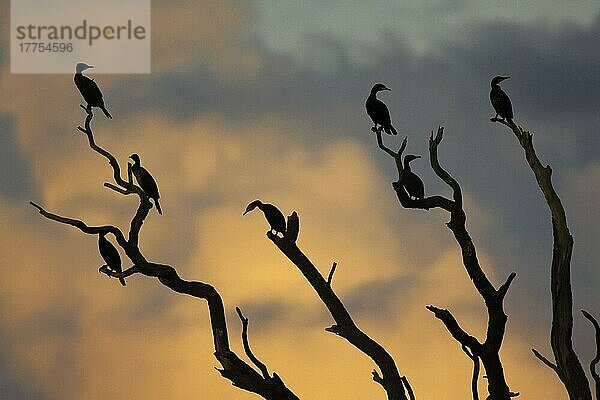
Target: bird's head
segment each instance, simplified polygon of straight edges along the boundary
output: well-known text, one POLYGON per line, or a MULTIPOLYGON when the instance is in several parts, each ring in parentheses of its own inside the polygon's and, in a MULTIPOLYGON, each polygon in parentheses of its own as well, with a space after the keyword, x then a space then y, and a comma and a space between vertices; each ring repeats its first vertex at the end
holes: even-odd
POLYGON ((408 163, 418 158, 422 158, 421 157, 420 155, 408 154, 404 157, 404 161, 408 163))
POLYGON ((134 153, 129 156, 130 159, 134 161, 135 164, 140 164, 140 158, 138 154, 134 153))
POLYGON ((378 83, 374 85, 371 91, 373 93, 377 93, 377 92, 386 90, 391 91, 391 89, 390 89, 383 84, 382 83, 378 83))
POLYGON ((492 86, 496 85, 505 80, 511 78, 508 76, 497 76, 492 79, 491 84, 492 86))
POLYGON ((253 200, 246 208, 246 209, 243 214, 244 215, 253 210, 262 203, 260 200, 253 200))
POLYGON ((95 68, 92 66, 82 62, 80 62, 76 64, 76 73, 81 73, 85 70, 91 68, 95 68))

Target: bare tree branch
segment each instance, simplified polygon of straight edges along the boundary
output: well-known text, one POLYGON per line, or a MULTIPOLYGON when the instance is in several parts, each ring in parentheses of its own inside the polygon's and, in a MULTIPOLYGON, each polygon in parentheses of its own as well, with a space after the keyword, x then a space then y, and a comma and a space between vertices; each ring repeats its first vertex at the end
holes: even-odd
POLYGON ((436 318, 440 319, 454 339, 458 341, 463 346, 470 348, 475 353, 480 353, 482 344, 475 338, 462 329, 450 311, 445 309, 441 309, 432 305, 430 305, 425 307, 434 314, 436 318))
POLYGON ((516 272, 512 272, 508 277, 505 283, 499 288, 497 292, 499 297, 504 298, 513 280, 516 276, 516 272))
POLYGON ((76 227, 84 233, 89 234, 112 233, 121 247, 127 246, 127 242, 121 231, 116 227, 110 225, 96 226, 89 226, 85 223, 83 221, 61 216, 48 212, 42 207, 32 201, 28 202, 38 210, 40 214, 47 218, 58 222, 76 227))
POLYGON ((382 346, 359 329, 341 301, 332 288, 313 264, 296 245, 295 237, 289 238, 285 234, 283 238, 268 232, 267 236, 288 259, 297 267, 313 288, 332 316, 336 324, 325 329, 342 337, 373 360, 381 371, 381 376, 375 369, 372 373, 373 380, 381 385, 387 393, 388 400, 407 400, 405 390, 394 360, 382 346))
POLYGON ((600 363, 600 326, 598 322, 591 314, 584 310, 581 310, 585 318, 587 318, 594 327, 595 334, 596 354, 589 366, 590 372, 594 380, 596 392, 596 400, 600 400, 600 376, 596 370, 596 366, 600 363))
POLYGON ((406 377, 407 376, 401 376, 401 380, 408 394, 408 396, 409 400, 415 400, 415 396, 412 388, 409 382, 406 377))
POLYGON ((449 186, 453 191, 454 207, 458 209, 462 208, 462 191, 457 181, 444 169, 440 166, 438 158, 437 149, 443 138, 444 127, 439 126, 435 135, 432 130, 429 141, 430 163, 432 168, 436 175, 449 186))
POLYGON ((466 228, 466 215, 463 209, 462 191, 458 182, 440 165, 438 157, 438 148, 443 138, 444 128, 440 126, 434 134, 432 130, 429 140, 430 165, 435 174, 452 189, 452 200, 442 196, 432 196, 417 200, 410 199, 402 184, 403 166, 400 160, 405 146, 397 153, 385 150, 382 141, 381 135, 378 135, 378 146, 394 158, 399 174, 399 181, 392 184, 402 207, 428 210, 435 207, 441 208, 450 213, 450 221, 446 224, 452 232, 461 250, 464 267, 476 289, 483 299, 487 309, 488 321, 485 341, 481 343, 462 329, 449 311, 432 306, 427 307, 439 319, 443 322, 447 329, 458 342, 470 348, 474 356, 478 356, 484 364, 488 377, 488 392, 493 400, 507 400, 516 394, 508 389, 499 353, 505 331, 507 318, 503 308, 503 300, 510 285, 516 274, 512 273, 501 287, 496 290, 483 271, 479 263, 473 242, 466 228))
POLYGON ((248 340, 247 332, 248 330, 248 320, 242 313, 241 309, 238 307, 236 307, 236 311, 242 323, 242 340, 245 352, 248 357, 252 362, 261 372, 265 379, 271 378, 267 368, 265 364, 260 361, 252 352, 248 340))
POLYGON ((327 283, 329 285, 331 285, 334 274, 337 266, 337 262, 333 262, 331 269, 328 276, 327 283))
MULTIPOLYGON (((93 112, 91 110, 86 110, 87 115, 84 123, 85 129, 78 125, 78 129, 87 136, 90 147, 95 151, 107 159, 113 170, 113 175, 115 183, 127 191, 127 194, 136 194, 140 195, 144 193, 142 190, 131 182, 131 180, 128 182, 121 178, 119 163, 112 154, 96 144, 93 136, 93 132, 91 128, 91 122, 93 118, 93 112)), ((82 107, 85 111, 85 107, 82 107)))
POLYGON ((91 148, 109 160, 117 185, 107 184, 104 185, 123 194, 137 194, 140 201, 136 212, 131 221, 129 237, 125 237, 119 228, 110 225, 98 226, 90 226, 82 221, 50 213, 34 202, 30 202, 45 218, 64 224, 74 226, 86 234, 112 233, 120 246, 134 265, 121 273, 109 270, 105 264, 98 271, 114 278, 123 278, 138 273, 150 277, 156 277, 160 283, 176 292, 207 300, 208 304, 215 354, 223 369, 217 369, 223 377, 230 380, 234 386, 257 394, 268 400, 298 400, 297 396, 288 389, 278 375, 274 373, 272 378, 268 376, 262 376, 240 358, 230 349, 223 302, 217 290, 209 284, 181 279, 174 268, 168 265, 154 263, 147 261, 138 247, 139 233, 152 206, 146 194, 132 182, 131 171, 128 167, 128 181, 123 180, 120 175, 120 168, 116 159, 111 153, 96 145, 90 125, 93 115, 90 111, 86 116, 85 128, 77 127, 86 134, 91 148))
POLYGON ((531 349, 534 355, 540 360, 547 366, 556 372, 557 370, 557 365, 552 362, 535 349, 531 349))
POLYGON ((468 347, 462 344, 462 349, 465 353, 473 362, 473 370, 471 388, 472 390, 473 400, 479 400, 478 389, 478 381, 480 369, 480 361, 478 356, 471 351, 470 351, 468 347))
POLYGON ((571 283, 571 260, 573 244, 573 240, 567 224, 566 214, 561 201, 553 186, 551 178, 552 172, 550 166, 543 166, 535 151, 532 139, 533 135, 514 123, 493 118, 492 122, 499 122, 508 127, 514 134, 524 151, 526 160, 536 179, 538 185, 544 196, 551 214, 553 230, 553 252, 551 272, 552 315, 551 346, 556 362, 555 372, 563 383, 571 399, 584 400, 591 400, 591 392, 588 380, 572 344, 573 322, 573 305, 571 283))

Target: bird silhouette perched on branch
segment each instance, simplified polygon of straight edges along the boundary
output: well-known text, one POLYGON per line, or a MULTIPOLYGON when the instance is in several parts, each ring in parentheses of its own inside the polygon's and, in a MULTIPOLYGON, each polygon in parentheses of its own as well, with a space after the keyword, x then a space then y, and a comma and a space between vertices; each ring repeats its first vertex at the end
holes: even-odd
POLYGON ((409 154, 404 157, 402 181, 402 185, 406 190, 410 197, 416 199, 424 199, 424 185, 422 180, 415 173, 411 171, 410 162, 421 157, 417 155, 409 154))
POLYGON ((111 115, 106 108, 104 102, 102 93, 94 80, 84 75, 83 76, 83 71, 90 68, 94 68, 95 67, 79 61, 76 66, 76 72, 73 79, 76 86, 87 104, 86 109, 89 114, 91 111, 92 107, 97 107, 102 110, 107 118, 112 119, 111 115))
POLYGON ((500 88, 499 83, 505 80, 511 78, 509 77, 497 76, 492 79, 491 84, 490 99, 493 107, 497 115, 491 120, 497 120, 498 116, 507 121, 507 122, 513 123, 513 111, 511 102, 507 94, 500 88))
MULTIPOLYGON (((112 243, 105 237, 106 233, 99 233, 98 245, 99 251, 106 264, 112 271, 121 273, 122 271, 121 259, 118 251, 112 243)), ((126 286, 125 278, 118 278, 122 286, 126 286)))
POLYGON ((154 200, 155 205, 159 214, 162 215, 161 206, 160 208, 159 200, 160 194, 156 182, 152 176, 145 168, 141 166, 140 156, 134 153, 128 158, 133 159, 134 163, 131 167, 131 170, 141 188, 150 198, 154 200))
POLYGON ((392 126, 390 114, 386 105, 376 97, 378 92, 386 90, 391 91, 391 90, 381 83, 376 83, 373 87, 366 101, 366 109, 367 113, 374 123, 374 127, 371 129, 375 132, 383 129, 387 134, 396 135, 397 133, 396 129, 392 126))
POLYGON ((259 200, 253 200, 247 207, 243 214, 245 215, 256 208, 259 208, 263 213, 267 221, 270 225, 270 231, 271 233, 275 232, 275 234, 280 233, 284 235, 286 231, 286 225, 285 218, 281 211, 277 207, 273 205, 268 203, 264 203, 259 200))

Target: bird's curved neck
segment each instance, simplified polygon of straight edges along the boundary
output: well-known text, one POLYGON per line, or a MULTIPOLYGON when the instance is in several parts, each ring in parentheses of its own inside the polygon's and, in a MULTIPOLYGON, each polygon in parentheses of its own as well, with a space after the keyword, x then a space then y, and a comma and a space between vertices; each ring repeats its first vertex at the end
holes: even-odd
POLYGON ((403 164, 404 170, 408 172, 411 172, 410 165, 410 160, 406 158, 405 157, 403 164))
POLYGON ((377 92, 379 91, 372 89, 370 93, 370 97, 369 95, 370 98, 376 98, 377 96, 377 92))

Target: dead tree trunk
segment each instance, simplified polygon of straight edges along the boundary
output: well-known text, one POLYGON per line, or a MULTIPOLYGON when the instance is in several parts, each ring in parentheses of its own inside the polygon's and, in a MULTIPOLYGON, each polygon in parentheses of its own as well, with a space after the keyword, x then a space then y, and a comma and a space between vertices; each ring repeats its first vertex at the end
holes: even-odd
MULTIPOLYGON (((486 338, 483 343, 463 330, 450 311, 430 305, 426 308, 435 314, 437 318, 441 320, 451 335, 465 348, 469 350, 467 354, 472 359, 477 358, 481 360, 487 373, 489 400, 507 400, 519 394, 510 391, 505 379, 503 368, 499 355, 500 350, 505 331, 507 317, 503 309, 503 300, 516 273, 511 273, 505 282, 496 290, 483 271, 477 258, 475 246, 465 226, 466 218, 462 203, 462 191, 457 181, 439 165, 437 150, 443 136, 443 128, 439 127, 436 134, 432 132, 429 142, 429 151, 431 167, 439 178, 447 184, 453 191, 453 198, 449 199, 442 196, 433 196, 415 200, 410 197, 403 186, 404 170, 402 160, 402 155, 406 147, 406 138, 403 142, 398 152, 393 151, 384 145, 381 132, 376 132, 379 147, 394 159, 399 173, 399 180, 392 185, 403 208, 412 208, 428 210, 432 208, 441 208, 450 213, 450 221, 446 224, 453 234, 460 247, 464 266, 467 273, 476 289, 483 299, 487 309, 488 318, 486 338)), ((476 389, 476 382, 471 386, 476 389)), ((474 392, 474 397, 478 395, 474 392)))
POLYGON ((514 123, 492 118, 493 122, 499 122, 509 127, 514 133, 525 153, 526 159, 546 200, 551 213, 553 232, 553 252, 551 270, 552 324, 550 341, 555 360, 555 364, 544 357, 538 352, 533 350, 534 354, 546 365, 553 369, 563 383, 571 400, 591 400, 591 392, 588 380, 572 344, 573 318, 572 310, 573 306, 570 269, 573 241, 567 223, 566 214, 559 197, 553 187, 551 177, 552 171, 550 166, 543 166, 537 156, 532 141, 532 135, 514 123))

